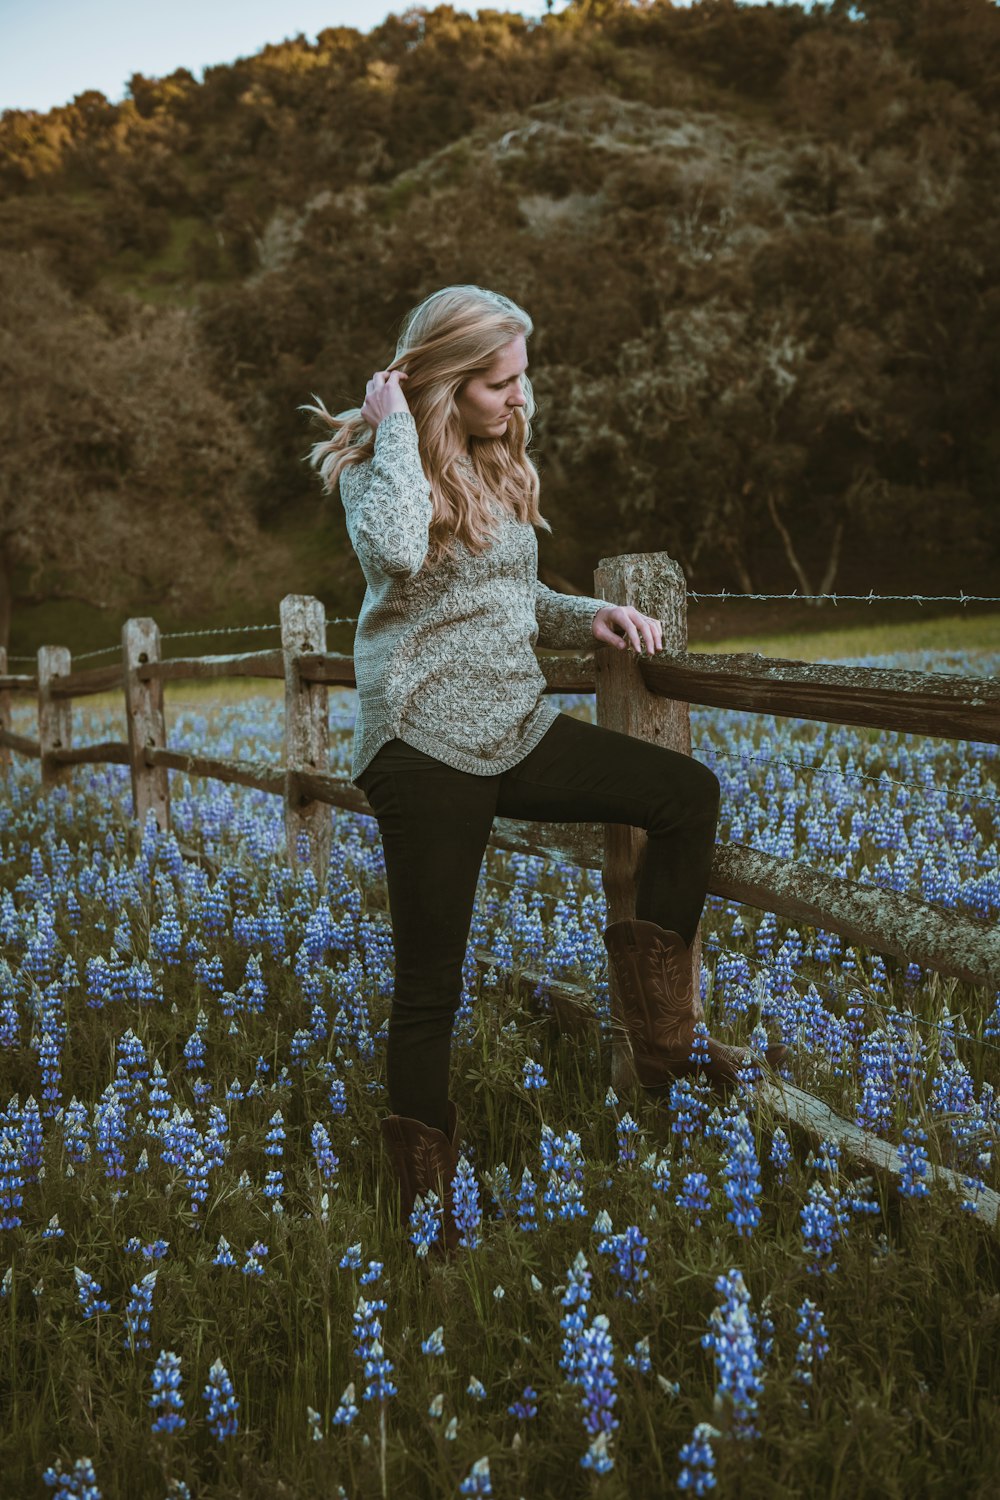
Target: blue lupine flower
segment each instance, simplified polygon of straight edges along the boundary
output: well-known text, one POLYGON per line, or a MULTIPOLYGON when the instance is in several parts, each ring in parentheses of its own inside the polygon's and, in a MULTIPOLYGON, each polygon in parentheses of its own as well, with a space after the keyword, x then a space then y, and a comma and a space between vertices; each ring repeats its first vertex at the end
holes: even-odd
POLYGON ((459 1157, 452 1184, 453 1217, 455 1225, 459 1230, 459 1245, 469 1248, 477 1248, 481 1242, 479 1231, 481 1223, 481 1212, 478 1186, 473 1169, 463 1152, 459 1157))
POLYGON ((443 1337, 443 1324, 432 1332, 426 1339, 421 1342, 421 1349, 424 1355, 435 1357, 443 1356, 446 1352, 443 1337))
POLYGON ((79 1164, 86 1162, 90 1156, 90 1138, 89 1113, 86 1106, 74 1096, 64 1110, 62 1126, 64 1147, 72 1162, 79 1164))
POLYGON ((930 1107, 935 1113, 962 1115, 972 1110, 975 1102, 974 1082, 966 1067, 955 1057, 943 1062, 935 1077, 931 1092, 930 1107))
POLYGON ((141 1039, 130 1027, 118 1041, 117 1048, 121 1065, 125 1068, 131 1085, 130 1098, 133 1107, 137 1096, 137 1085, 142 1084, 149 1076, 147 1055, 141 1039))
POLYGON ((779 1126, 774 1129, 770 1156, 770 1160, 776 1171, 777 1181, 783 1185, 787 1180, 787 1169, 791 1160, 791 1148, 787 1137, 783 1129, 779 1126))
POLYGON ((874 1198, 874 1184, 872 1178, 866 1177, 847 1182, 843 1198, 843 1205, 847 1211, 861 1217, 881 1213, 880 1203, 874 1198))
POLYGON ((329 1084, 328 1099, 330 1110, 336 1116, 343 1116, 347 1111, 346 1086, 342 1078, 334 1077, 329 1084))
POLYGON ((188 1038, 184 1048, 184 1054, 187 1070, 199 1069, 204 1066, 206 1052, 204 1040, 197 1028, 188 1038))
POLYGON ((972 1213, 978 1212, 979 1198, 986 1190, 986 1185, 981 1177, 969 1175, 963 1178, 963 1188, 966 1195, 963 1199, 960 1206, 964 1211, 972 1213))
POLYGON ((285 1133, 282 1114, 280 1110, 276 1110, 271 1118, 265 1140, 264 1154, 281 1157, 284 1149, 283 1144, 285 1133))
POLYGON ((211 1263, 219 1266, 234 1267, 237 1263, 228 1241, 224 1236, 220 1236, 216 1253, 211 1263))
POLYGON ((592 1278, 586 1259, 582 1252, 578 1252, 573 1264, 568 1272, 567 1283, 561 1298, 561 1305, 566 1309, 560 1321, 563 1336, 560 1367, 569 1383, 578 1383, 580 1376, 580 1345, 586 1322, 590 1283, 592 1278))
POLYGON ((538 1062, 526 1058, 523 1065, 523 1087, 527 1090, 541 1090, 549 1086, 542 1067, 538 1062))
POLYGON ((865 1039, 861 1046, 859 1060, 859 1078, 861 1097, 855 1109, 855 1121, 860 1127, 882 1135, 887 1132, 891 1124, 891 1103, 894 1079, 890 1038, 885 1031, 880 1028, 865 1039))
POLYGON ((119 1179, 125 1176, 124 1154, 121 1148, 127 1137, 127 1121, 125 1109, 113 1085, 108 1085, 95 1107, 94 1114, 94 1129, 97 1148, 105 1163, 105 1177, 119 1179))
POLYGON ((267 1170, 263 1190, 264 1196, 272 1200, 272 1208, 274 1212, 280 1212, 284 1210, 280 1200, 284 1190, 283 1174, 280 1168, 267 1170))
POLYGON ((467 1394, 480 1401, 486 1399, 487 1393, 486 1388, 476 1376, 471 1375, 466 1391, 467 1394))
POLYGON ((812 1274, 833 1273, 837 1268, 837 1261, 832 1258, 836 1244, 848 1235, 839 1189, 815 1181, 809 1189, 807 1202, 800 1211, 803 1245, 809 1257, 806 1269, 812 1274))
POLYGON ((489 1496, 493 1494, 488 1456, 483 1457, 473 1463, 469 1473, 459 1486, 460 1494, 470 1496, 489 1496))
POLYGON ((167 904, 159 921, 150 929, 149 938, 150 947, 157 957, 168 964, 175 964, 179 962, 182 933, 172 894, 168 898, 167 904))
POLYGON ((581 1465, 592 1470, 598 1475, 602 1475, 612 1470, 614 1462, 610 1455, 609 1449, 610 1437, 606 1431, 600 1431, 592 1440, 587 1451, 580 1459, 581 1465))
POLYGON ((257 1241, 246 1252, 246 1260, 241 1272, 246 1275, 255 1275, 261 1278, 264 1274, 263 1257, 268 1254, 268 1247, 257 1241))
POLYGON ((807 1296, 798 1309, 797 1333, 800 1339, 796 1354, 795 1381, 808 1387, 813 1384, 815 1365, 824 1358, 828 1351, 827 1332, 821 1311, 807 1296))
POLYGON ((547 1178, 542 1200, 546 1219, 583 1217, 587 1214, 582 1198, 583 1163, 580 1138, 577 1132, 568 1129, 564 1137, 557 1136, 547 1124, 541 1126, 541 1167, 547 1178))
POLYGON ((168 1106, 171 1098, 165 1077, 158 1059, 154 1059, 149 1094, 148 1118, 151 1130, 155 1131, 160 1123, 167 1120, 170 1114, 168 1106))
POLYGON ((730 1149, 723 1161, 723 1177, 725 1192, 732 1205, 726 1216, 735 1226, 740 1237, 749 1237, 761 1220, 760 1197, 760 1172, 752 1135, 745 1114, 740 1114, 737 1120, 742 1123, 743 1130, 734 1136, 730 1149))
POLYGON ((716 1485, 714 1450, 711 1445, 711 1438, 719 1434, 707 1423, 698 1423, 695 1428, 691 1439, 682 1446, 679 1455, 681 1467, 677 1483, 678 1489, 699 1496, 705 1494, 716 1485))
POLYGON ((211 1366, 208 1381, 203 1390, 203 1396, 208 1405, 206 1419, 210 1430, 220 1443, 237 1432, 238 1424, 237 1414, 240 1404, 235 1395, 232 1381, 221 1360, 217 1358, 211 1366))
POLYGON ((360 1269, 361 1263, 361 1246, 359 1241, 346 1250, 339 1263, 339 1268, 344 1269, 360 1269))
POLYGON ((702 1127, 708 1112, 708 1089, 703 1083, 693 1081, 689 1076, 684 1076, 671 1083, 669 1094, 669 1108, 675 1117, 671 1124, 672 1132, 679 1135, 684 1156, 690 1156, 691 1139, 702 1127))
POLYGON ((492 1172, 484 1172, 484 1177, 490 1188, 492 1201, 496 1209, 496 1218, 501 1219, 507 1217, 507 1208, 512 1200, 513 1192, 509 1168, 505 1162, 500 1162, 494 1168, 492 1172))
POLYGON ((151 1347, 148 1336, 153 1295, 158 1272, 154 1269, 141 1278, 140 1283, 133 1283, 131 1287, 132 1296, 126 1308, 125 1319, 125 1332, 123 1340, 125 1348, 133 1353, 138 1349, 151 1347))
MULTIPOLYGON (((613 1370, 614 1354, 607 1314, 597 1314, 588 1328, 584 1330, 578 1344, 578 1383, 581 1387, 581 1404, 583 1409, 585 1430, 592 1438, 601 1432, 609 1435, 620 1425, 611 1412, 617 1398, 615 1391, 617 1380, 613 1370)), ((585 1457, 581 1462, 586 1467, 592 1466, 585 1457)), ((609 1458, 608 1467, 613 1465, 609 1458)))
POLYGON ((203 1143, 200 1137, 198 1143, 191 1147, 184 1164, 185 1182, 189 1192, 192 1213, 198 1213, 208 1194, 208 1176, 211 1165, 202 1147, 203 1143))
POLYGON ((656 1161, 651 1180, 652 1187, 657 1191, 664 1193, 669 1192, 671 1181, 671 1164, 669 1158, 661 1155, 656 1161))
POLYGON ((0 960, 0 1047, 10 1050, 16 1050, 19 1044, 20 1032, 20 1020, 16 1002, 13 976, 5 960, 0 960))
POLYGON ((183 1401, 180 1391, 180 1357, 172 1351, 161 1350, 152 1374, 153 1395, 148 1402, 151 1409, 161 1408, 152 1425, 152 1431, 171 1433, 186 1427, 186 1418, 182 1415, 183 1401))
POLYGON ((806 1166, 826 1174, 832 1181, 836 1180, 839 1170, 841 1150, 839 1144, 832 1140, 822 1139, 816 1149, 806 1157, 806 1166))
POLYGON ((46 1030, 43 1034, 39 1048, 39 1062, 41 1073, 41 1091, 46 1116, 52 1116, 56 1111, 61 1093, 61 1054, 58 1040, 46 1030))
POLYGON ((700 1228, 702 1220, 701 1215, 708 1211, 710 1204, 708 1180, 706 1174, 697 1171, 686 1174, 681 1191, 676 1197, 675 1201, 679 1207, 691 1213, 694 1226, 700 1228))
POLYGON ((538 1408, 536 1403, 537 1391, 529 1385, 523 1388, 521 1399, 516 1399, 507 1409, 508 1413, 519 1420, 531 1420, 537 1416, 538 1408))
POLYGON ((267 988, 263 977, 261 956, 255 953, 248 957, 244 979, 239 988, 238 995, 248 1013, 264 1013, 267 996, 267 988))
POLYGON ((11 1129, 3 1125, 0 1129, 0 1230, 18 1228, 22 1222, 17 1210, 24 1203, 21 1189, 25 1186, 19 1140, 11 1129))
POLYGON ((629 1165, 636 1160, 636 1141, 639 1131, 639 1126, 627 1111, 619 1120, 617 1128, 618 1162, 619 1166, 629 1165))
POLYGON ((758 1407, 758 1398, 763 1388, 763 1363, 757 1348, 756 1329, 748 1292, 739 1269, 733 1268, 728 1274, 717 1279, 714 1288, 724 1299, 709 1315, 710 1330, 702 1338, 703 1347, 713 1350, 717 1375, 717 1395, 731 1400, 733 1409, 733 1433, 739 1439, 749 1439, 759 1435, 755 1420, 758 1407))
POLYGON ((195 1127, 191 1111, 186 1108, 182 1110, 175 1102, 171 1118, 160 1123, 159 1130, 161 1159, 166 1163, 182 1170, 187 1170, 190 1158, 196 1149, 200 1148, 202 1140, 200 1131, 195 1127))
POLYGON ((929 1196, 929 1188, 925 1179, 928 1173, 929 1159, 923 1143, 927 1138, 926 1133, 913 1118, 903 1130, 903 1142, 897 1149, 897 1156, 901 1164, 901 1178, 899 1190, 902 1196, 913 1198, 924 1198, 929 1196))
POLYGON ((367 1269, 359 1278, 359 1285, 364 1285, 371 1284, 377 1281, 383 1269, 383 1263, 376 1260, 369 1260, 367 1269))
POLYGON ((518 1226, 521 1231, 530 1232, 537 1229, 536 1186, 528 1167, 524 1167, 517 1196, 517 1212, 518 1226))
POLYGON ((75 1460, 72 1472, 63 1472, 61 1459, 43 1472, 43 1483, 56 1490, 52 1500, 102 1500, 102 1495, 97 1483, 94 1467, 89 1456, 75 1460))
POLYGON ((650 1346, 649 1334, 635 1342, 634 1352, 625 1355, 625 1363, 627 1367, 635 1369, 637 1373, 644 1374, 649 1373, 651 1369, 650 1346))
POLYGON ((616 1258, 616 1270, 624 1285, 619 1290, 619 1295, 623 1295, 632 1301, 637 1300, 637 1291, 632 1289, 650 1277, 645 1265, 648 1237, 644 1236, 636 1225, 631 1225, 623 1233, 610 1235, 601 1240, 598 1247, 599 1252, 613 1254, 616 1258))
POLYGON ((203 1149, 210 1166, 221 1166, 225 1161, 227 1152, 226 1139, 228 1132, 228 1122, 224 1113, 218 1106, 212 1104, 209 1108, 209 1119, 203 1137, 203 1149))
POLYGON ((706 1024, 703 1020, 694 1024, 693 1032, 692 1045, 688 1061, 699 1071, 709 1067, 711 1062, 711 1056, 708 1044, 710 1035, 706 1024))
POLYGON ((397 1394, 397 1386, 389 1379, 394 1369, 393 1363, 385 1356, 381 1343, 377 1339, 372 1342, 363 1366, 365 1379, 368 1383, 363 1394, 363 1400, 376 1399, 384 1401, 397 1394))
POLYGON ((388 1308, 385 1299, 375 1297, 368 1299, 360 1295, 352 1319, 355 1337, 358 1341, 354 1349, 355 1357, 362 1361, 367 1359, 375 1342, 380 1338, 382 1326, 379 1314, 388 1308))
POLYGON ((427 1256, 430 1246, 439 1239, 441 1232, 441 1206, 436 1192, 431 1188, 424 1196, 417 1194, 409 1217, 410 1239, 415 1246, 417 1256, 423 1258, 427 1256))
POLYGON ((290 1055, 291 1061, 303 1067, 314 1045, 315 1040, 311 1031, 304 1028, 298 1028, 293 1034, 290 1044, 290 1055))
POLYGON ((110 1310, 110 1302, 99 1297, 103 1287, 94 1278, 80 1268, 75 1266, 74 1272, 78 1290, 78 1296, 85 1318, 89 1318, 110 1310))
MULTIPOLYGON (((355 1403, 355 1385, 352 1380, 345 1389, 332 1418, 333 1425, 349 1426, 359 1414, 359 1409, 355 1403)), ((320 1436, 318 1429, 318 1413, 317 1416, 317 1429, 313 1436, 320 1436)))

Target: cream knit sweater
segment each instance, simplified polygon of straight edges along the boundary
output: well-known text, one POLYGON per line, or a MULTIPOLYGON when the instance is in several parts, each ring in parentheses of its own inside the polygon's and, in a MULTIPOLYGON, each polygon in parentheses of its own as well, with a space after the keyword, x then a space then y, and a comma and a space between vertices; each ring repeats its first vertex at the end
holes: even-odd
POLYGON ((559 710, 542 696, 546 685, 533 648, 585 648, 593 644, 592 617, 609 601, 554 592, 537 579, 537 542, 532 524, 519 521, 493 500, 490 508, 501 518, 496 541, 478 557, 458 542, 453 555, 434 568, 424 568, 432 509, 430 485, 422 469, 415 420, 410 412, 395 412, 378 422, 373 458, 343 470, 339 481, 349 536, 368 582, 353 645, 358 701, 350 777, 355 782, 383 744, 395 737, 455 768, 478 775, 502 773, 523 759, 557 718, 559 710))

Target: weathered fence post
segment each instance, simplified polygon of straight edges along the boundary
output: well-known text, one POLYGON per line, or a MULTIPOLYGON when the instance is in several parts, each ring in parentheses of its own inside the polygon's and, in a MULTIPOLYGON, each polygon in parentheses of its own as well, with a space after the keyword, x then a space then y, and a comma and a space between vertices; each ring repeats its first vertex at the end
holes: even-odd
POLYGON ((302 795, 295 784, 295 770, 327 772, 329 761, 329 719, 327 684, 303 682, 297 665, 300 653, 326 652, 326 619, 324 603, 310 596, 286 595, 280 602, 281 637, 285 668, 285 719, 284 758, 286 770, 285 820, 288 861, 293 867, 298 864, 298 840, 305 833, 309 843, 308 860, 321 887, 328 867, 332 835, 330 806, 302 795))
POLYGON ((71 666, 71 653, 66 646, 41 646, 37 653, 38 701, 38 721, 41 775, 41 786, 48 787, 72 784, 72 767, 59 765, 51 760, 51 751, 70 748, 72 743, 72 700, 68 698, 54 698, 49 689, 53 679, 70 674, 71 666))
MULTIPOLYGON (((11 695, 9 689, 0 688, 0 730, 10 732, 11 728, 11 695)), ((0 743, 0 772, 9 773, 12 767, 12 752, 10 746, 4 743, 0 743)), ((0 677, 7 675, 7 648, 0 646, 0 677)))
POLYGON ((169 827, 169 785, 167 768, 146 765, 145 748, 167 748, 163 682, 159 679, 141 680, 136 673, 139 666, 160 660, 160 633, 157 623, 152 618, 135 618, 125 621, 122 631, 125 703, 127 716, 134 817, 143 829, 148 811, 152 807, 159 829, 165 833, 169 827))
MULTIPOLYGON (((647 692, 634 653, 609 646, 595 650, 597 723, 688 755, 691 751, 689 704, 647 692)), ((633 607, 662 622, 664 650, 687 652, 686 581, 680 565, 665 552, 645 554, 629 554, 602 559, 594 575, 596 596, 633 607)), ((634 917, 637 888, 646 849, 646 831, 623 824, 606 824, 602 880, 608 907, 608 923, 634 917)), ((617 1021, 612 1046, 612 1085, 617 1089, 635 1085, 634 1065, 624 1036, 621 1008, 612 973, 611 1008, 613 1019, 617 1021)), ((700 985, 700 930, 690 949, 694 986, 700 985)))

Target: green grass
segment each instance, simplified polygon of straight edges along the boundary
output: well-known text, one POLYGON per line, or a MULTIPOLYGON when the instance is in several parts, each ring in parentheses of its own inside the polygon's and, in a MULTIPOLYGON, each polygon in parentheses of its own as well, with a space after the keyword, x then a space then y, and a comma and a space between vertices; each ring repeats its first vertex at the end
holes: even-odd
POLYGON ((993 651, 1000 649, 1000 612, 986 614, 959 613, 914 621, 833 628, 817 631, 800 631, 726 637, 717 641, 692 643, 690 650, 716 653, 757 652, 765 656, 817 662, 846 657, 925 651, 956 652, 993 651))

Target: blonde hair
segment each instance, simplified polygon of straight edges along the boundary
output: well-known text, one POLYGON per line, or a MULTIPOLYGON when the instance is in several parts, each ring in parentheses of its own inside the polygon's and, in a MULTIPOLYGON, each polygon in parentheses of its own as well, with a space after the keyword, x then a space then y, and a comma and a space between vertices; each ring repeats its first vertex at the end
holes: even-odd
MULTIPOLYGON (((421 461, 430 481, 432 505, 427 563, 434 565, 450 551, 456 538, 475 554, 485 551, 495 537, 496 520, 488 508, 491 494, 520 520, 553 530, 538 508, 539 476, 527 452, 535 406, 530 381, 522 376, 525 406, 514 411, 503 436, 471 439, 471 468, 481 481, 477 489, 461 459, 468 455, 464 431, 454 400, 469 379, 486 376, 499 352, 520 334, 527 338, 534 331, 530 316, 507 296, 474 285, 454 285, 431 294, 405 317, 393 360, 387 368, 405 370, 409 377, 402 388, 416 424, 421 461)), ((303 405, 331 430, 331 436, 312 445, 308 458, 321 475, 325 494, 332 494, 345 467, 373 457, 376 437, 358 407, 332 415, 314 394, 315 405, 303 405)))

